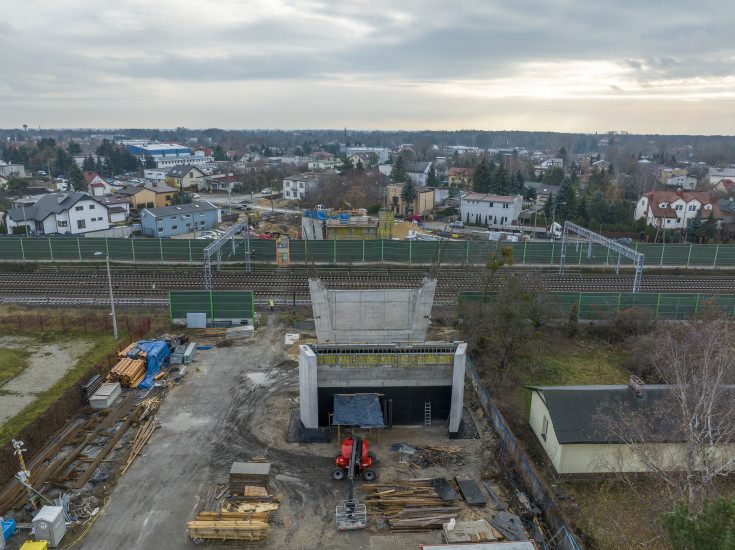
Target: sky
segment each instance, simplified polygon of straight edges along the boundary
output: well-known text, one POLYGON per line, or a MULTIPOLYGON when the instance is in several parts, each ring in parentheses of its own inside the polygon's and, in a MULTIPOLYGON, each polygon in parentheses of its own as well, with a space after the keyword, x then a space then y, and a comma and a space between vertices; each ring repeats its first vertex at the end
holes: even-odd
POLYGON ((573 132, 629 131, 634 134, 735 134, 735 47, 732 5, 722 0, 618 0, 614 3, 585 0, 375 0, 367 1, 282 0, 0 0, 0 127, 5 128, 160 128, 231 128, 429 130, 527 130, 573 132))

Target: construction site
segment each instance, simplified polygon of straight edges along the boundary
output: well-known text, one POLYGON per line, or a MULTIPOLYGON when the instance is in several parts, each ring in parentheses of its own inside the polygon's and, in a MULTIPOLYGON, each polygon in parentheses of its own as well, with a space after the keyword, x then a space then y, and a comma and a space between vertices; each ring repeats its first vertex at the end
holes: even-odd
POLYGON ((332 288, 312 270, 309 279, 310 308, 286 313, 271 306, 256 308, 252 291, 181 291, 170 294, 170 331, 156 334, 145 323, 128 332, 108 358, 83 375, 66 394, 64 415, 36 430, 22 429, 3 458, 3 484, 0 496, 6 548, 47 548, 121 549, 188 548, 204 543, 212 547, 336 548, 429 548, 441 544, 478 549, 578 548, 570 533, 536 488, 505 454, 508 443, 466 356, 466 345, 433 307, 437 281, 429 272, 414 286, 353 290, 332 288))

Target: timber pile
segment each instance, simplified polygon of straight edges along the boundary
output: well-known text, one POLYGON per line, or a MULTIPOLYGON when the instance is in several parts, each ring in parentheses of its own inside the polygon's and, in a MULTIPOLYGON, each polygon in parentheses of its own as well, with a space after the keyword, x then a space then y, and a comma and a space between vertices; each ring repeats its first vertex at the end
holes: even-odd
MULTIPOLYGON (((125 472, 132 463, 152 434, 154 430, 161 425, 155 423, 155 418, 152 414, 145 424, 141 424, 133 440, 132 448, 124 468, 121 473, 122 476, 125 472)), ((145 407, 144 411, 148 411, 148 407, 145 407)), ((139 403, 139 407, 143 406, 139 403)))
MULTIPOLYGON (((137 346, 138 342, 134 342, 118 352, 118 356, 121 358, 126 358, 131 351, 137 346)), ((143 351, 139 351, 136 355, 136 359, 146 359, 147 353, 143 351)))
POLYGON ((145 377, 146 373, 146 360, 122 358, 109 373, 107 377, 107 381, 117 382, 126 387, 137 387, 145 377))
POLYGON ((418 447, 418 454, 412 455, 412 463, 422 468, 440 466, 461 466, 465 464, 466 455, 463 449, 458 446, 433 446, 429 447, 418 447))
POLYGON ((435 529, 441 529, 443 524, 456 517, 461 508, 443 500, 434 489, 431 480, 396 480, 389 482, 365 484, 361 487, 369 493, 365 500, 372 510, 370 515, 379 515, 386 519, 392 531, 435 529))
MULTIPOLYGON (((255 541, 262 540, 271 530, 269 523, 271 513, 277 510, 280 502, 235 502, 223 500, 226 495, 226 485, 221 485, 209 490, 205 502, 204 510, 199 513, 194 521, 187 523, 190 538, 206 540, 242 540, 255 541)), ((279 497, 271 497, 265 491, 265 497, 275 500, 279 497)))

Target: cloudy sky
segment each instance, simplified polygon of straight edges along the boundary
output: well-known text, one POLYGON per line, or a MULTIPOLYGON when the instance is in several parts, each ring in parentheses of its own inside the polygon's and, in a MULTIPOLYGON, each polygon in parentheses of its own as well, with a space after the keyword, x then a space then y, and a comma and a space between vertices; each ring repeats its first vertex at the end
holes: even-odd
POLYGON ((337 2, 322 0, 0 0, 0 127, 96 127, 283 128, 552 130, 592 132, 613 130, 646 133, 735 134, 735 47, 732 5, 722 0, 619 0, 610 3, 585 0, 358 0, 337 2))

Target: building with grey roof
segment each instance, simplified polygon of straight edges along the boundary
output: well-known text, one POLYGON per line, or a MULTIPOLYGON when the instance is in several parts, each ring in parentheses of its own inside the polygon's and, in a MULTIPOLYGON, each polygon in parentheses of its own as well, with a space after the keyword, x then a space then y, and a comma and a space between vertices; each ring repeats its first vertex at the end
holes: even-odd
POLYGON ((39 235, 74 234, 81 234, 93 231, 105 230, 109 228, 109 221, 107 207, 96 199, 87 194, 78 192, 46 194, 31 206, 24 206, 8 209, 5 213, 4 217, 9 233, 25 233, 39 235))
POLYGON ((189 232, 211 229, 220 221, 220 210, 208 201, 203 201, 189 204, 175 205, 158 208, 145 208, 140 212, 141 231, 144 236, 153 237, 168 237, 189 232))

